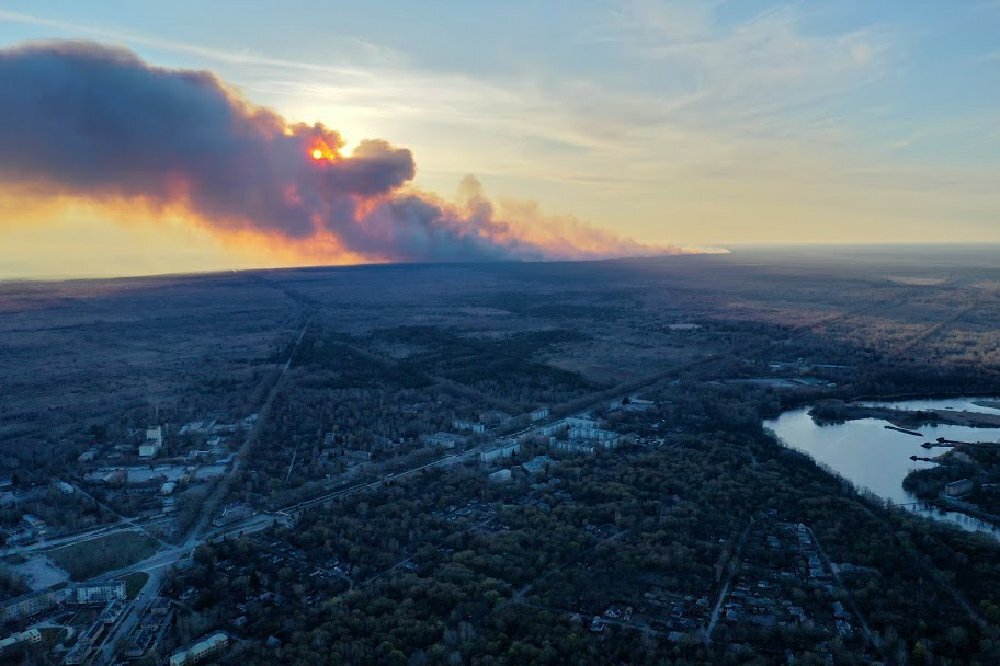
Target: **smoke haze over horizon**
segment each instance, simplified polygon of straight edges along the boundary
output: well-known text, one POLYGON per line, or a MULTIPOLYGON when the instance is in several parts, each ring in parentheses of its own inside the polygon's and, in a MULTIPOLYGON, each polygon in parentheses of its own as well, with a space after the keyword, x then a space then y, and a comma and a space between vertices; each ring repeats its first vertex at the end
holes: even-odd
POLYGON ((155 68, 127 49, 82 41, 50 41, 0 49, 0 208, 6 225, 20 217, 40 225, 54 209, 81 203, 123 220, 174 218, 196 226, 227 243, 255 243, 295 261, 325 263, 578 259, 682 252, 674 246, 653 246, 631 241, 571 218, 545 216, 532 202, 492 202, 472 175, 460 184, 458 201, 453 203, 411 187, 417 166, 411 151, 380 139, 365 139, 347 153, 342 135, 325 125, 290 122, 270 109, 252 104, 208 71, 155 68))

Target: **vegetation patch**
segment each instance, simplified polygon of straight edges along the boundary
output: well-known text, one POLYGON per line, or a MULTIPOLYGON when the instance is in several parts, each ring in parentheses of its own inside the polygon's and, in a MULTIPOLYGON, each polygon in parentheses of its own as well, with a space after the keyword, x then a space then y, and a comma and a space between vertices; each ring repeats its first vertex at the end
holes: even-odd
POLYGON ((149 578, 149 574, 144 572, 135 572, 129 574, 122 578, 126 585, 126 597, 131 600, 135 598, 145 585, 149 578))
POLYGON ((106 572, 115 570, 143 560, 157 551, 157 542, 149 537, 132 532, 121 532, 63 547, 49 552, 48 556, 56 565, 65 570, 73 581, 83 581, 106 572))

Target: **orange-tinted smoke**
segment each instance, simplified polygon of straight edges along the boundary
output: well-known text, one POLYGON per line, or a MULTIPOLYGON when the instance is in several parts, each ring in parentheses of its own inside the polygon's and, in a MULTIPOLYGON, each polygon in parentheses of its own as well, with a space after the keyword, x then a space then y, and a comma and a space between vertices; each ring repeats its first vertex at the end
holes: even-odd
POLYGON ((568 218, 546 218, 532 204, 509 204, 499 212, 471 179, 463 187, 463 200, 454 204, 410 188, 416 167, 410 151, 377 139, 364 141, 346 155, 340 134, 320 124, 289 123, 274 111, 246 102, 209 72, 156 68, 128 51, 87 42, 47 42, 0 50, 0 90, 5 91, 0 109, 0 191, 32 192, 91 201, 117 209, 125 207, 155 216, 157 210, 183 210, 186 217, 226 239, 270 243, 278 252, 292 252, 309 262, 378 261, 452 261, 592 258, 671 251, 631 242, 568 218))

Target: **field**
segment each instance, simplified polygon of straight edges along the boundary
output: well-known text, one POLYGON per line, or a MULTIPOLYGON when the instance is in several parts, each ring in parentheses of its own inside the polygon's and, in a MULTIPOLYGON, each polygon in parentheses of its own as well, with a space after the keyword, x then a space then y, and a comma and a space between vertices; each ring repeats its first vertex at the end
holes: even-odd
POLYGON ((56 564, 67 572, 73 581, 82 581, 104 573, 122 568, 146 558, 155 552, 157 545, 155 541, 147 537, 131 532, 121 532, 49 551, 47 556, 56 564))

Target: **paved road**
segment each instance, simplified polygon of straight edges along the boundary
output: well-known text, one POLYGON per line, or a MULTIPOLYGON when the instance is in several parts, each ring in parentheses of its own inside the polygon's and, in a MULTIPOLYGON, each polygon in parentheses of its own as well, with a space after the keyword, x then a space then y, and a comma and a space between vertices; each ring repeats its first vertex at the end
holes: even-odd
POLYGON ((741 536, 736 548, 730 559, 727 575, 711 614, 710 619, 705 631, 705 644, 711 642, 711 636, 717 623, 721 610, 722 606, 725 602, 736 571, 738 571, 741 554, 744 545, 754 522, 752 516, 748 525, 741 536))
POLYGON ((885 657, 883 650, 883 644, 876 634, 871 630, 865 617, 855 602, 854 598, 850 591, 844 583, 840 575, 838 570, 823 549, 819 541, 811 527, 806 526, 806 529, 810 535, 822 560, 830 571, 839 588, 843 591, 850 607, 854 614, 860 622, 867 642, 872 645, 885 657))
MULTIPOLYGON (((118 625, 112 629, 92 663, 97 664, 112 664, 114 660, 114 650, 117 643, 131 635, 144 611, 158 594, 169 567, 192 552, 198 545, 209 539, 208 532, 213 517, 221 501, 225 498, 242 462, 259 433, 268 411, 281 383, 291 366, 292 359, 312 320, 311 315, 306 321, 290 351, 289 356, 275 380, 259 412, 259 417, 234 458, 233 465, 203 505, 201 515, 181 545, 169 547, 140 562, 125 568, 98 576, 99 580, 106 580, 137 572, 146 572, 150 576, 132 604, 128 605, 118 625)), ((268 524, 256 516, 212 537, 219 538, 245 530, 262 529, 268 524)))

